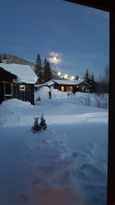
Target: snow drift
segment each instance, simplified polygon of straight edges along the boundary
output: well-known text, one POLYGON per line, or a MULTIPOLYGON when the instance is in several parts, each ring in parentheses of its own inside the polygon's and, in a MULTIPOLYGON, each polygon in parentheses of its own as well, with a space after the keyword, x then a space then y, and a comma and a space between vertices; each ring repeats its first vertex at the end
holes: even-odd
MULTIPOLYGON (((80 98, 84 99, 84 94, 77 93, 74 99, 73 97, 68 98, 66 93, 62 93, 52 90, 52 99, 49 99, 47 94, 48 88, 43 88, 36 92, 36 97, 41 96, 41 101, 39 105, 36 103, 35 107, 29 103, 14 99, 3 102, 0 106, 0 157, 0 182, 1 186, 0 191, 0 204, 9 205, 24 205, 51 204, 55 205, 59 204, 74 205, 78 204, 93 205, 106 205, 107 183, 107 164, 108 130, 108 110, 92 106, 82 104, 80 98), (45 131, 35 133, 32 132, 33 119, 37 116, 41 117, 43 113, 48 127, 45 131)), ((89 96, 94 99, 94 94, 89 96)))

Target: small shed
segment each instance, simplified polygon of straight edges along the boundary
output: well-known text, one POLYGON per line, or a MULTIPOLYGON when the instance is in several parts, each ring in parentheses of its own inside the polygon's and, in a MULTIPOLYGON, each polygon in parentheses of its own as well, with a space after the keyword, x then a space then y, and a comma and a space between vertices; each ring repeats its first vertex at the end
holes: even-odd
POLYGON ((37 81, 37 77, 32 67, 28 65, 12 64, 0 63, 0 103, 8 99, 16 98, 20 99, 24 101, 28 101, 32 104, 34 104, 34 85, 37 81))
POLYGON ((73 92, 84 91, 84 83, 83 82, 85 81, 81 80, 72 80, 74 81, 70 80, 53 80, 54 84, 54 89, 57 89, 63 92, 73 92))

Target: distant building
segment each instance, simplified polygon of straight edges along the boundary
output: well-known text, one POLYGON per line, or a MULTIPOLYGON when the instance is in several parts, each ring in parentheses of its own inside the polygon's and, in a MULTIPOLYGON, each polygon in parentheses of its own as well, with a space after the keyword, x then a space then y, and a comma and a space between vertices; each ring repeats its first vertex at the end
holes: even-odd
POLYGON ((75 92, 73 93, 78 92, 90 92, 89 84, 82 79, 80 80, 57 80, 53 79, 45 83, 41 84, 36 84, 35 86, 37 91, 38 90, 42 87, 45 86, 46 86, 50 88, 50 89, 54 88, 52 89, 57 89, 62 92, 75 92))
POLYGON ((20 99, 24 101, 28 101, 32 104, 34 104, 34 85, 37 81, 37 77, 31 66, 27 65, 14 64, 10 64, 0 63, 0 103, 8 99, 16 98, 20 99))
POLYGON ((84 80, 72 80, 74 81, 70 80, 53 80, 54 84, 54 89, 57 89, 63 92, 81 92, 85 91, 85 84, 84 80))

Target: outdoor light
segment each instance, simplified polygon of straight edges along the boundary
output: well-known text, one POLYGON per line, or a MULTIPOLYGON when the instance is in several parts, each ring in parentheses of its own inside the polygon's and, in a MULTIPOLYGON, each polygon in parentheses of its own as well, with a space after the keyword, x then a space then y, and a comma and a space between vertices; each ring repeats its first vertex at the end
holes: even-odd
POLYGON ((68 77, 67 73, 66 75, 65 73, 64 78, 67 79, 68 77))
POLYGON ((61 74, 61 72, 56 73, 58 74, 59 77, 61 74))
POLYGON ((70 79, 73 80, 76 78, 73 76, 72 75, 70 79))

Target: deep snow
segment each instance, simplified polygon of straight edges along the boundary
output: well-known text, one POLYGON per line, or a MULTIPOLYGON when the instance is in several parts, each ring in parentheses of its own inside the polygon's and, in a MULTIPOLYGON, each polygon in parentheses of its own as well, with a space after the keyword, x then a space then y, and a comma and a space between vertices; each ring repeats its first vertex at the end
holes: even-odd
MULTIPOLYGON (((95 107, 95 103, 90 106, 83 105, 86 94, 77 93, 76 96, 71 96, 68 98, 66 93, 62 93, 56 90, 52 90, 52 99, 48 99, 48 88, 43 88, 35 93, 36 99, 39 95, 42 98, 40 102, 36 101, 36 105, 34 106, 29 103, 14 99, 3 102, 0 106, 0 186, 0 204, 5 205, 39 205, 55 205, 59 204, 74 205, 98 205, 106 205, 107 175, 107 164, 108 130, 108 111, 109 110, 95 107), (35 117, 40 117, 43 113, 48 126, 47 130, 37 133, 33 133, 31 129, 35 117), (82 98, 82 102, 78 100, 82 98)), ((87 97, 92 99, 92 102, 95 102, 95 96, 92 94, 87 97)))

